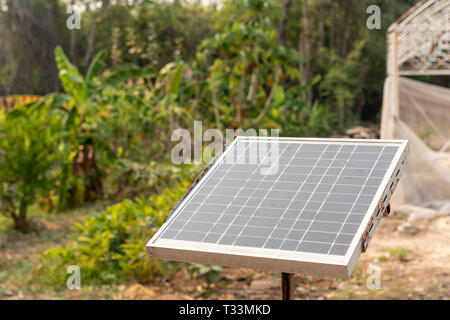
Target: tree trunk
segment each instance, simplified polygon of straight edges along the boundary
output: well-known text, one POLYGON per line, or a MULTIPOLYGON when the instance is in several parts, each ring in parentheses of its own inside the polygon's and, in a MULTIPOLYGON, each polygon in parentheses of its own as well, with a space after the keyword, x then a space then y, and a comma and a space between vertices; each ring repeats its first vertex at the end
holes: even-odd
POLYGON ((13 216, 14 224, 13 228, 18 231, 23 233, 27 233, 30 232, 30 227, 28 223, 25 219, 20 218, 20 216, 15 216, 14 218, 13 216))
POLYGON ((271 102, 275 93, 276 88, 279 82, 279 75, 281 70, 278 64, 275 67, 274 78, 272 82, 272 86, 270 92, 260 113, 251 123, 248 127, 250 128, 256 125, 263 119, 269 108, 271 102))
POLYGON ((73 63, 76 63, 76 33, 74 29, 70 30, 70 53, 71 59, 73 63))
MULTIPOLYGON (((301 77, 300 83, 302 86, 306 84, 309 78, 310 74, 310 69, 309 65, 311 58, 311 52, 309 31, 308 12, 308 0, 303 0, 302 11, 302 31, 299 38, 298 49, 303 55, 306 61, 300 64, 299 70, 301 77)), ((303 97, 304 101, 305 99, 310 110, 312 106, 312 89, 310 86, 306 91, 303 97)))
POLYGON ((253 70, 251 75, 250 86, 247 96, 246 100, 249 101, 253 100, 254 97, 257 91, 258 83, 258 70, 256 66, 253 70))
POLYGON ((216 88, 213 88, 212 91, 212 98, 214 110, 215 120, 217 128, 220 130, 222 129, 222 126, 220 118, 219 105, 218 101, 217 96, 216 88))
POLYGON ((60 212, 64 210, 66 208, 67 204, 68 187, 70 170, 71 165, 67 163, 64 161, 62 169, 61 179, 60 180, 59 193, 57 211, 60 212))
MULTIPOLYGON (((77 156, 73 159, 72 172, 73 175, 82 176, 84 177, 84 185, 83 200, 86 202, 95 200, 103 198, 103 186, 100 171, 97 165, 94 146, 90 144, 86 144, 81 146, 77 156)), ((71 194, 72 200, 79 197, 79 191, 75 185, 71 194)))
POLYGON ((323 4, 323 0, 319 0, 318 2, 319 16, 319 37, 320 47, 324 46, 325 45, 324 41, 325 37, 324 32, 324 23, 323 4))
POLYGON ((336 3, 332 0, 331 0, 330 5, 330 22, 329 41, 329 45, 330 51, 333 51, 334 49, 334 41, 335 31, 334 26, 335 28, 336 14, 336 3))
POLYGON ((235 123, 236 121, 236 127, 239 128, 241 127, 243 119, 242 114, 245 104, 245 96, 246 78, 247 72, 244 68, 244 70, 241 76, 240 83, 239 92, 237 97, 236 112, 235 123))
POLYGON ((19 209, 19 214, 17 215, 14 210, 11 214, 11 215, 14 221, 14 229, 21 232, 26 233, 30 232, 30 228, 28 223, 26 219, 28 204, 28 202, 25 197, 23 197, 20 202, 19 209))
POLYGON ((342 30, 344 31, 340 33, 339 50, 340 56, 343 57, 346 55, 346 48, 349 29, 349 22, 347 21, 348 17, 348 12, 349 8, 344 7, 340 14, 340 30, 344 29, 342 30))
POLYGON ((284 0, 283 7, 283 12, 284 16, 280 20, 278 30, 279 28, 279 44, 282 46, 286 45, 285 44, 286 31, 286 27, 288 16, 289 10, 292 4, 292 0, 284 0))
MULTIPOLYGON (((361 118, 363 107, 365 103, 364 95, 361 93, 357 96, 356 103, 356 108, 354 116, 354 121, 357 121, 361 119, 361 118)), ((362 81, 365 81, 365 79, 362 79, 362 81)))
POLYGON ((86 35, 87 39, 87 44, 88 44, 84 59, 84 65, 88 65, 91 58, 94 53, 95 50, 94 45, 96 33, 97 26, 97 22, 99 21, 101 17, 103 12, 108 8, 109 4, 109 0, 103 0, 101 8, 97 11, 97 13, 93 15, 92 20, 92 24, 91 28, 87 31, 86 35))

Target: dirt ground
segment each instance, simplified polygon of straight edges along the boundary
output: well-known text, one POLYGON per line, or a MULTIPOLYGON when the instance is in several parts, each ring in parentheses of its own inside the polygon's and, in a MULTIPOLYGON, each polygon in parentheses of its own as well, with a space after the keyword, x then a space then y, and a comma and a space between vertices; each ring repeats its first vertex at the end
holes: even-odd
MULTIPOLYGON (((295 299, 450 299, 450 216, 440 217, 432 219, 415 221, 408 227, 403 227, 407 217, 394 213, 391 217, 384 218, 377 230, 367 252, 362 254, 350 280, 297 275, 295 279, 295 299), (370 265, 380 270, 380 289, 368 289, 367 282, 369 276, 368 269, 370 265)), ((280 299, 280 274, 278 273, 224 267, 218 282, 209 286, 203 279, 191 279, 185 270, 178 272, 175 282, 165 278, 146 286, 134 283, 114 286, 84 286, 79 290, 54 291, 41 288, 32 282, 31 273, 34 265, 38 262, 37 255, 46 249, 62 244, 74 221, 81 221, 84 216, 75 214, 67 216, 57 216, 44 222, 44 231, 39 234, 21 235, 5 232, 0 233, 0 299, 280 299)))

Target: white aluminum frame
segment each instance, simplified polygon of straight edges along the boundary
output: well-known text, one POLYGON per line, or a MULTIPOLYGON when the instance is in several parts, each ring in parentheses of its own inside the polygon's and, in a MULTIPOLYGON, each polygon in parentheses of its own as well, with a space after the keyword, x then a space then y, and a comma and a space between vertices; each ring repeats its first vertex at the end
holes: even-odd
POLYGON ((385 195, 389 196, 385 201, 387 203, 393 191, 391 181, 398 181, 400 175, 396 176, 395 173, 403 168, 408 150, 408 140, 345 139, 295 138, 261 137, 249 137, 241 136, 236 138, 217 160, 209 170, 178 206, 163 225, 148 242, 146 248, 150 257, 170 260, 249 268, 284 272, 349 278, 357 262, 362 251, 363 235, 373 222, 375 212, 381 206, 385 195), (220 162, 234 147, 238 141, 245 140, 251 141, 255 139, 297 143, 306 142, 312 142, 330 144, 344 144, 395 145, 399 147, 360 225, 349 247, 345 256, 299 252, 277 249, 253 248, 249 247, 214 244, 190 241, 173 240, 158 238, 161 234, 215 169, 220 162))

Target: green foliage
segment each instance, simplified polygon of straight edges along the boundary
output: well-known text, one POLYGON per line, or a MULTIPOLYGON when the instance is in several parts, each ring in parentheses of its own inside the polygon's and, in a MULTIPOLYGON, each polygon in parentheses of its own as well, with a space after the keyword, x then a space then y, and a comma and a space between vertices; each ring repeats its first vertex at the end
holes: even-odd
POLYGON ((403 220, 408 220, 409 216, 409 214, 405 212, 397 210, 393 210, 393 212, 391 214, 392 217, 396 219, 403 220))
POLYGON ((216 283, 219 279, 221 271, 222 271, 222 267, 218 266, 211 265, 195 264, 190 264, 189 267, 189 272, 192 278, 204 278, 208 284, 216 283))
POLYGON ((362 90, 362 84, 360 81, 360 76, 365 73, 367 68, 361 58, 362 52, 365 42, 362 40, 356 42, 354 49, 345 57, 341 57, 333 53, 330 54, 328 58, 329 69, 322 82, 321 87, 329 98, 330 104, 337 106, 339 117, 339 124, 342 129, 344 127, 346 119, 355 120, 350 116, 354 111, 353 104, 356 98, 362 90))
POLYGON ((112 25, 108 15, 103 16, 103 24, 98 32, 109 35, 112 28, 116 29, 115 36, 107 39, 100 39, 96 44, 98 48, 113 47, 116 53, 112 58, 116 63, 133 63, 141 65, 149 65, 160 71, 164 66, 171 62, 178 56, 187 61, 195 58, 196 48, 202 40, 213 34, 212 19, 213 8, 204 6, 200 2, 180 1, 167 2, 163 1, 144 1, 140 4, 134 4, 134 6, 125 5, 119 2, 111 6, 111 10, 117 18, 112 25))
POLYGON ((217 33, 211 38, 206 40, 200 45, 197 55, 198 66, 201 70, 206 69, 208 73, 205 80, 207 87, 207 93, 204 105, 206 113, 215 116, 210 120, 220 127, 234 127, 247 128, 256 126, 265 127, 278 127, 278 123, 274 122, 270 117, 270 110, 279 109, 286 102, 284 88, 290 80, 298 80, 300 76, 296 67, 301 60, 301 55, 297 50, 279 45, 275 21, 264 15, 270 3, 262 1, 244 1, 236 4, 243 10, 234 20, 226 25, 222 33, 217 33))
POLYGON ((337 117, 330 109, 328 105, 318 103, 317 100, 310 108, 304 99, 304 95, 308 89, 320 81, 320 76, 317 76, 312 79, 302 86, 295 86, 287 90, 280 111, 272 112, 274 120, 281 123, 282 134, 288 136, 325 136, 329 134, 336 125, 337 121, 337 117))
POLYGON ((402 247, 398 247, 396 248, 390 249, 389 252, 390 256, 397 258, 398 260, 402 262, 406 262, 409 260, 408 257, 409 252, 408 249, 402 247))
POLYGON ((33 203, 36 196, 40 195, 46 197, 56 181, 52 170, 60 158, 61 140, 57 134, 61 128, 59 117, 55 114, 49 118, 49 106, 40 102, 16 108, 17 109, 7 114, 0 109, 0 210, 13 217, 15 228, 24 231, 30 231, 26 219, 28 206, 33 203))
POLYGON ((83 78, 76 67, 71 63, 64 53, 62 48, 58 45, 55 50, 55 58, 56 62, 59 72, 59 78, 63 87, 64 91, 70 96, 79 104, 83 104, 87 96, 87 91, 86 84, 83 78))
POLYGON ((90 217, 82 224, 77 223, 74 228, 74 233, 66 246, 48 250, 41 256, 41 264, 35 269, 35 276, 45 284, 63 287, 67 278, 66 269, 68 265, 78 265, 81 270, 81 275, 83 283, 104 284, 119 282, 131 276, 143 283, 150 281, 154 276, 167 276, 178 270, 178 264, 154 259, 149 259, 145 251, 145 245, 151 235, 162 225, 164 218, 169 212, 171 208, 181 197, 188 186, 188 182, 183 182, 163 191, 160 195, 156 194, 147 199, 139 198, 134 201, 126 200, 90 217))
POLYGON ((112 166, 117 157, 114 148, 124 148, 111 138, 118 131, 126 132, 125 139, 125 145, 131 144, 132 134, 138 135, 138 132, 129 132, 123 122, 126 118, 134 117, 130 121, 142 118, 145 111, 141 104, 139 105, 141 113, 136 113, 136 98, 127 90, 126 82, 132 79, 148 78, 154 76, 154 72, 131 65, 124 65, 100 74, 105 64, 106 53, 102 51, 97 54, 90 63, 86 76, 82 77, 78 69, 72 64, 64 53, 61 47, 56 47, 55 52, 55 57, 59 72, 59 76, 65 92, 64 109, 68 111, 66 116, 65 129, 61 134, 65 138, 64 157, 64 164, 60 178, 59 198, 58 209, 62 211, 67 205, 68 197, 72 196, 71 203, 76 198, 92 199, 102 196, 104 171, 112 166), (86 150, 91 156, 90 160, 86 155, 82 150, 86 150), (103 167, 97 168, 98 160, 103 167), (91 195, 93 186, 95 186, 94 195, 91 195), (76 173, 69 176, 69 172, 76 173), (110 135, 105 137, 105 133, 110 135))
POLYGON ((145 78, 149 78, 155 76, 155 74, 153 71, 131 65, 122 65, 115 69, 102 79, 101 86, 110 86, 115 88, 121 84, 125 83, 126 81, 130 79, 145 78))
POLYGON ((300 131, 304 136, 308 136, 312 137, 328 135, 332 131, 331 129, 336 122, 336 116, 331 112, 329 110, 328 106, 315 103, 311 109, 304 107, 301 111, 299 115, 300 119, 300 131))

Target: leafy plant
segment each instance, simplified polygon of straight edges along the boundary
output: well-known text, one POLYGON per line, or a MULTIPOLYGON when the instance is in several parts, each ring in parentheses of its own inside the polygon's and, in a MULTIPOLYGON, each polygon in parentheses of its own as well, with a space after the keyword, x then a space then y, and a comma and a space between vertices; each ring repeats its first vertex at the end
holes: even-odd
POLYGON ((60 107, 67 112, 63 136, 65 137, 64 154, 64 162, 60 182, 58 210, 63 210, 67 205, 67 201, 75 199, 80 192, 84 200, 92 200, 103 196, 103 188, 102 173, 98 165, 98 149, 110 156, 115 154, 108 143, 99 138, 98 131, 104 119, 110 112, 111 106, 114 106, 114 91, 122 87, 130 79, 153 77, 154 72, 131 65, 123 65, 115 69, 105 71, 101 76, 100 73, 105 66, 106 53, 102 50, 93 58, 84 77, 80 73, 77 67, 72 64, 59 45, 55 50, 56 63, 59 71, 59 77, 65 92, 61 95, 62 105, 55 104, 55 107, 60 107), (68 199, 70 194, 73 199, 68 199), (81 179, 83 183, 79 183, 81 179))
POLYGON ((205 40, 200 46, 197 55, 198 67, 206 69, 207 73, 205 81, 207 102, 204 106, 208 114, 214 116, 211 120, 219 127, 235 127, 240 128, 263 127, 278 127, 279 123, 272 121, 269 115, 272 110, 279 110, 285 103, 285 89, 289 80, 299 80, 300 76, 297 67, 302 58, 301 54, 296 50, 282 46, 278 42, 278 33, 274 21, 265 15, 267 11, 274 8, 270 1, 242 1, 236 3, 242 11, 237 18, 227 24, 222 32, 209 39, 205 40))
MULTIPOLYGON (((328 52, 328 70, 321 83, 321 87, 329 98, 329 103, 337 108, 338 118, 340 129, 344 128, 344 125, 355 120, 354 117, 348 116, 357 111, 353 107, 355 99, 363 89, 359 77, 366 72, 367 66, 361 62, 363 50, 365 44, 365 40, 357 40, 353 49, 347 56, 343 57, 338 55, 333 52, 328 52)), ((320 51, 328 51, 324 49, 320 51)))
POLYGON ((52 170, 60 159, 61 138, 57 135, 60 130, 60 121, 56 114, 48 118, 50 105, 43 103, 31 103, 31 104, 18 107, 8 114, 1 110, 0 111, 0 210, 10 216, 14 221, 14 228, 23 232, 30 232, 30 226, 27 220, 27 210, 37 195, 47 196, 55 181, 55 177, 52 170))
POLYGON ((150 281, 154 276, 167 276, 178 270, 178 264, 154 259, 149 259, 145 251, 145 245, 149 238, 162 224, 165 216, 169 213, 170 209, 183 194, 188 186, 188 182, 182 182, 164 190, 161 194, 155 194, 147 199, 139 198, 135 201, 125 200, 118 204, 109 207, 104 211, 87 218, 83 224, 77 223, 74 228, 74 233, 67 245, 61 248, 47 250, 41 257, 41 264, 36 267, 35 274, 44 284, 58 285, 62 287, 67 276, 65 272, 68 265, 78 265, 81 270, 82 279, 86 283, 105 284, 118 282, 131 276, 143 283, 150 281))
POLYGON ((408 249, 402 247, 398 247, 390 250, 389 251, 390 256, 395 257, 400 261, 402 262, 406 262, 409 260, 408 257, 408 249))
POLYGON ((213 265, 197 264, 190 264, 189 267, 189 272, 191 277, 194 278, 204 278, 208 284, 212 284, 217 282, 219 279, 221 271, 222 271, 222 267, 213 265))

